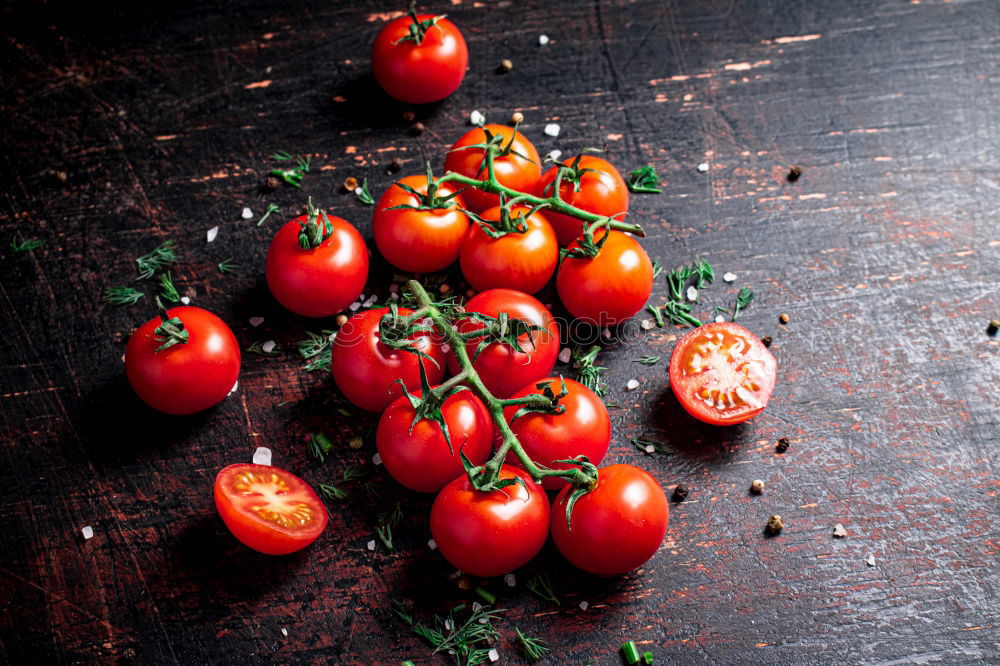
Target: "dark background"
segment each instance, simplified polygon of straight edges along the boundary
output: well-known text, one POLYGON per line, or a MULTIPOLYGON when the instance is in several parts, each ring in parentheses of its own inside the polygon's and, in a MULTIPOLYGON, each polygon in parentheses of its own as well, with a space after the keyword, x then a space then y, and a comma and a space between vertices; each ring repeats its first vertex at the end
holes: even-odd
MULTIPOLYGON (((270 235, 308 195, 356 224, 370 240, 370 209, 338 189, 346 176, 367 177, 377 197, 393 179, 384 169, 397 156, 412 173, 466 132, 473 108, 502 123, 517 109, 541 153, 605 145, 622 172, 652 163, 666 182, 663 195, 634 195, 630 219, 645 225, 649 253, 669 267, 702 257, 740 279, 705 290, 700 316, 750 284, 758 297, 740 320, 759 335, 773 335, 780 380, 768 411, 743 427, 717 429, 691 422, 670 396, 664 367, 679 328, 629 334, 604 352, 615 433, 609 460, 640 464, 670 489, 683 481, 692 494, 673 509, 666 545, 641 571, 604 581, 573 572, 549 548, 508 588, 498 579, 502 662, 515 662, 514 625, 551 643, 551 663, 618 663, 617 647, 630 638, 665 663, 732 663, 998 660, 998 398, 1000 341, 984 331, 999 314, 997 198, 1000 193, 1000 3, 990 0, 555 2, 435 3, 463 29, 471 52, 468 78, 450 100, 417 112, 429 130, 417 138, 369 76, 369 45, 394 3, 166 3, 146 9, 24 2, 0 8, 0 341, 0 529, 0 663, 290 663, 429 663, 429 650, 389 611, 391 598, 411 598, 421 618, 470 596, 449 579, 448 565, 426 546, 428 499, 405 493, 372 464, 371 416, 341 415, 330 377, 303 373, 293 342, 323 325, 283 313, 263 285, 263 261, 270 235), (153 316, 150 296, 131 308, 102 303, 104 287, 131 282, 135 257, 171 237, 182 250, 173 274, 180 290, 233 325, 243 347, 274 338, 285 352, 276 358, 245 354, 238 392, 210 411, 190 418, 161 417, 139 403, 124 381, 121 359, 129 330, 153 316), (268 559, 235 543, 215 514, 210 485, 221 466, 248 459, 259 444, 274 449, 274 462, 316 483, 335 480, 349 464, 365 464, 379 497, 354 484, 318 543, 296 556, 268 559), (311 155, 314 167, 300 190, 259 191, 276 149, 311 155), (401 500, 405 513, 394 553, 366 550, 379 511, 401 500), (563 607, 534 598, 523 584, 536 571, 551 571, 563 607), (322 429, 339 444, 323 466, 309 458, 302 438, 322 429), (239 215, 246 205, 258 216, 270 200, 287 211, 259 228, 239 215), (636 435, 660 441, 668 453, 645 456, 628 443, 636 435), (42 249, 14 255, 7 244, 16 235, 44 240, 42 249), (787 521, 781 536, 767 539, 761 530, 772 512, 787 521), (746 493, 754 477, 768 483, 762 498, 746 493), (241 268, 221 275, 215 264, 232 256, 241 268), (665 359, 651 368, 630 361, 650 353, 665 359), (546 121, 562 125, 558 140, 542 135, 546 121), (795 162, 805 170, 797 184, 784 179, 795 162), (353 434, 366 435, 364 450, 346 446, 353 434), (774 453, 780 435, 792 439, 787 454, 774 453), (514 61, 513 72, 495 73, 502 57, 514 61), (837 522, 847 526, 846 540, 830 536, 837 522), (217 224, 220 236, 206 245, 205 230, 217 224), (643 383, 633 394, 622 389, 631 377, 643 383)), ((384 294, 393 271, 377 261, 368 293, 384 294)))

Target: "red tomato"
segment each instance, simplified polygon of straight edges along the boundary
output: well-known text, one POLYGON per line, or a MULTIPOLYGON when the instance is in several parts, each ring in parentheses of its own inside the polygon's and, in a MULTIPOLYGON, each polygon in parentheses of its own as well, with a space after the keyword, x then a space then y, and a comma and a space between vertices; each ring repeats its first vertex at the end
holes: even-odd
MULTIPOLYGON (((557 395, 561 392, 563 380, 568 392, 558 403, 566 409, 562 414, 551 414, 533 412, 522 416, 512 422, 511 427, 525 451, 532 460, 547 467, 558 469, 573 468, 570 464, 553 462, 585 455, 594 465, 599 465, 608 450, 611 436, 610 419, 604 402, 592 391, 577 381, 555 377, 549 377, 530 384, 515 393, 511 398, 517 398, 536 393, 541 394, 538 384, 549 382, 552 391, 557 395)), ((544 478, 542 484, 546 490, 560 489, 566 485, 565 481, 555 478, 544 478)), ((510 421, 519 407, 513 406, 505 409, 505 417, 510 421)), ((521 466, 515 454, 510 454, 507 458, 512 465, 521 466)))
MULTIPOLYGON (((635 238, 613 229, 596 257, 568 257, 563 260, 557 276, 557 291, 565 307, 577 318, 602 327, 610 326, 633 316, 647 304, 653 286, 653 270, 651 260, 635 238)), ((594 235, 594 240, 599 241, 607 232, 601 228, 594 235)), ((576 241, 570 247, 578 246, 576 241)))
MULTIPOLYGON (((558 356, 560 339, 558 325, 549 312, 538 300, 528 294, 508 289, 494 289, 479 293, 465 304, 465 310, 495 317, 505 311, 510 318, 523 320, 530 324, 543 327, 547 330, 519 336, 520 353, 504 343, 491 343, 477 356, 473 366, 490 392, 498 398, 506 398, 525 385, 549 375, 558 356)), ((459 332, 470 332, 482 328, 482 324, 466 319, 458 322, 456 327, 459 332)), ((475 338, 467 342, 466 349, 471 360, 482 338, 475 338)), ((457 373, 460 367, 452 351, 447 362, 452 373, 457 373)))
MULTIPOLYGON (((333 377, 339 389, 352 404, 367 410, 377 412, 383 410, 403 392, 396 381, 401 379, 412 393, 421 386, 417 353, 393 349, 381 342, 379 331, 380 320, 390 310, 383 308, 359 312, 349 319, 339 330, 333 344, 331 357, 333 377)), ((439 341, 428 333, 411 335, 412 346, 431 358, 421 359, 431 385, 441 382, 445 367, 445 354, 439 341)), ((399 315, 412 314, 411 310, 399 308, 399 315)))
MULTIPOLYGON (((451 445, 451 449, 438 423, 426 418, 414 423, 415 411, 407 396, 397 398, 380 417, 376 434, 376 446, 386 469, 392 477, 407 488, 420 492, 435 492, 464 473, 459 451, 464 453, 474 465, 480 465, 486 462, 492 450, 493 425, 488 410, 470 390, 463 390, 447 397, 439 408, 447 426, 451 445)), ((420 391, 412 393, 420 398, 420 391)))
MULTIPOLYGON (((473 128, 456 142, 446 157, 445 170, 481 180, 486 177, 486 163, 483 149, 463 147, 487 142, 486 130, 493 136, 499 135, 503 137, 502 146, 511 148, 511 152, 494 158, 494 171, 498 181, 503 185, 519 191, 529 193, 535 191, 541 172, 539 155, 533 144, 519 132, 505 125, 488 124, 481 128, 473 128)), ((499 204, 499 196, 470 187, 462 193, 468 207, 475 212, 481 212, 499 204)))
POLYGON ((761 412, 766 407, 776 381, 776 360, 758 337, 740 325, 730 322, 704 324, 687 334, 675 345, 668 368, 671 388, 686 411, 697 419, 715 425, 729 425, 746 421, 761 412))
MULTIPOLYGON (((387 210, 392 207, 401 205, 420 206, 424 203, 411 193, 395 184, 382 195, 377 203, 372 223, 376 245, 385 258, 399 270, 417 273, 424 273, 442 270, 457 259, 469 225, 469 219, 461 209, 465 204, 460 195, 453 198, 450 206, 425 210, 403 209, 387 210)), ((427 194, 427 177, 422 175, 404 177, 398 182, 407 185, 423 195, 427 194)), ((435 197, 447 197, 456 190, 448 183, 443 183, 435 193, 435 197)))
POLYGON ((253 464, 232 464, 219 471, 214 484, 214 496, 217 509, 227 527, 240 542, 257 551, 272 555, 283 555, 299 550, 314 542, 326 527, 328 520, 326 508, 309 485, 293 474, 275 467, 253 464))
MULTIPOLYGON (((512 232, 493 239, 478 222, 470 227, 461 250, 461 267, 466 280, 478 291, 502 287, 519 290, 529 294, 537 292, 547 283, 554 273, 558 259, 558 248, 556 236, 546 218, 540 213, 535 213, 516 223, 525 233, 512 232)), ((494 207, 485 211, 482 216, 486 221, 500 221, 501 207, 494 207)), ((518 215, 528 215, 530 208, 514 205, 510 216, 516 220, 518 215)))
POLYGON ((454 92, 463 80, 468 64, 468 50, 462 34, 450 20, 430 14, 417 14, 398 18, 385 25, 377 35, 372 48, 372 67, 376 80, 389 95, 403 103, 422 104, 442 100, 454 92), (415 21, 420 23, 434 21, 433 25, 427 26, 420 42, 407 38, 415 21))
POLYGON ((433 503, 430 519, 431 533, 441 553, 449 563, 463 572, 474 576, 491 577, 509 573, 525 564, 537 554, 545 543, 549 524, 550 510, 544 491, 524 471, 505 465, 500 468, 499 479, 506 479, 518 476, 524 480, 525 486, 515 483, 500 490, 486 493, 474 489, 465 475, 455 479, 442 489, 433 503))
MULTIPOLYGON (((349 222, 329 214, 330 232, 315 249, 304 249, 300 244, 299 235, 309 216, 303 215, 288 222, 277 232, 269 246, 266 263, 266 279, 272 293, 282 306, 299 315, 310 317, 324 317, 338 313, 357 299, 364 287, 367 278, 369 265, 368 250, 362 237, 349 222)), ((317 220, 322 223, 322 213, 317 220)))
POLYGON ((187 340, 156 352, 165 340, 154 332, 162 323, 160 316, 152 319, 139 328, 128 341, 125 353, 125 367, 128 380, 141 399, 154 408, 165 413, 181 415, 194 413, 215 405, 228 395, 233 388, 239 375, 241 356, 239 345, 230 328, 217 316, 201 308, 190 306, 182 306, 167 310, 168 318, 179 318, 188 336, 187 340))
POLYGON ((645 471, 631 465, 620 464, 598 469, 598 483, 595 489, 579 498, 573 509, 571 529, 567 527, 566 506, 572 487, 567 486, 558 494, 553 503, 551 516, 551 532, 556 548, 575 566, 590 573, 607 576, 621 574, 634 570, 652 557, 663 542, 668 525, 669 511, 667 498, 658 482, 645 471))
MULTIPOLYGON (((629 195, 627 185, 615 167, 603 158, 583 154, 575 168, 582 172, 577 183, 564 177, 559 188, 562 201, 588 212, 621 220, 628 211, 629 195)), ((556 231, 560 245, 565 247, 581 235, 584 224, 580 219, 547 210, 544 214, 556 231)), ((553 195, 555 177, 559 168, 553 167, 542 175, 538 188, 539 196, 548 197, 553 195)), ((576 158, 569 158, 561 163, 572 168, 576 158)))

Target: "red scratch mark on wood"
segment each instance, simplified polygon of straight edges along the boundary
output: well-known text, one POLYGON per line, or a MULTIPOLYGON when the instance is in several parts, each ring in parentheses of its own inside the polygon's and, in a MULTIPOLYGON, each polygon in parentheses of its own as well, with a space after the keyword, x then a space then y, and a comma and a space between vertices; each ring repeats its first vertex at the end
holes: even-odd
POLYGON ((248 84, 243 88, 248 89, 265 88, 271 85, 272 80, 264 80, 248 84))

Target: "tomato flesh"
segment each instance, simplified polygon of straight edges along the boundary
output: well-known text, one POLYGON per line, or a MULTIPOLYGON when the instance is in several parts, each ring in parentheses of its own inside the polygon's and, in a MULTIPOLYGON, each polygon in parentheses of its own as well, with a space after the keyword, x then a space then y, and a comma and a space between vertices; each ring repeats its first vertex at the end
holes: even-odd
POLYGON ((316 494, 301 478, 279 468, 254 464, 233 464, 221 470, 214 481, 214 496, 217 508, 225 524, 239 541, 258 552, 274 555, 288 554, 308 546, 322 533, 328 523, 328 515, 325 507, 316 494))
POLYGON ((776 382, 776 362, 772 354, 755 335, 740 325, 730 322, 718 322, 704 325, 685 335, 676 345, 670 359, 669 372, 671 387, 684 408, 694 417, 711 424, 728 425, 746 421, 762 411, 766 407, 776 382))

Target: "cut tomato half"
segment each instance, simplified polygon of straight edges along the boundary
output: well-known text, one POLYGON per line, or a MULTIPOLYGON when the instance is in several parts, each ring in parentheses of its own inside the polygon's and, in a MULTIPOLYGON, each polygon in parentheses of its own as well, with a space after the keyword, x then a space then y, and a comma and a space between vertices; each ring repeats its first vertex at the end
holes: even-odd
POLYGON ((237 539, 249 547, 263 553, 277 555, 291 553, 311 544, 324 530, 329 519, 326 508, 311 487, 295 475, 275 467, 253 464, 233 464, 221 470, 215 480, 214 495, 217 508, 225 524, 237 539))
POLYGON ((729 425, 746 421, 762 411, 766 407, 776 382, 776 360, 759 339, 744 327, 731 322, 708 323, 685 335, 674 348, 669 365, 669 378, 673 392, 687 412, 699 420, 716 425, 729 425))

